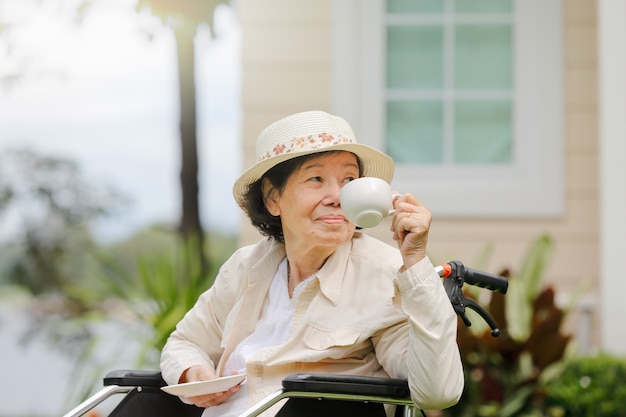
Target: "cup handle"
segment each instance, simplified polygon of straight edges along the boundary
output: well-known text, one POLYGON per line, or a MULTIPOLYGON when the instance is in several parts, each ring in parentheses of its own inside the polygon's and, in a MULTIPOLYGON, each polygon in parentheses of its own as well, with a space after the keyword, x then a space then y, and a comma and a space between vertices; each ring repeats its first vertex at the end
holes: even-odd
MULTIPOLYGON (((392 194, 392 202, 401 197, 401 194, 392 194)), ((388 213, 388 216, 392 216, 395 212, 395 209, 390 209, 388 213)))

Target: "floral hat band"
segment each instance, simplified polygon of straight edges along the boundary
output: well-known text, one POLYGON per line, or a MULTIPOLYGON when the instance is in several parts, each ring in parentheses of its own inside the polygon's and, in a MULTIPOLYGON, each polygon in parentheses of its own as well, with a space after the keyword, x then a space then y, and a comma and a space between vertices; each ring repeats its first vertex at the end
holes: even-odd
POLYGON ((257 140, 256 145, 257 162, 243 173, 236 181, 233 187, 234 198, 242 208, 245 204, 244 197, 250 185, 260 179, 267 171, 280 163, 300 156, 328 151, 336 151, 343 150, 354 153, 359 159, 362 165, 363 175, 380 178, 388 182, 393 179, 394 165, 393 160, 385 154, 369 146, 358 143, 351 127, 344 119, 321 111, 310 111, 292 115, 279 120, 262 131, 257 140))
POLYGON ((268 151, 264 154, 259 156, 258 160, 262 161, 271 157, 283 154, 308 150, 316 150, 330 146, 349 143, 356 143, 350 138, 344 137, 339 134, 336 138, 331 134, 327 133, 320 133, 316 135, 311 134, 305 137, 294 138, 283 144, 277 144, 273 149, 268 151))

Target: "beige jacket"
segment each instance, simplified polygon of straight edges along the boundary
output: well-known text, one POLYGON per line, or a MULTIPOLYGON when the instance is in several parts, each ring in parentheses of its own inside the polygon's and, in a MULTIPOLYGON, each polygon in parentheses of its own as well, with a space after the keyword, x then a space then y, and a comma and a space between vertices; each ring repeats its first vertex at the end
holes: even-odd
MULTIPOLYGON (((463 371, 456 340, 457 319, 439 277, 427 258, 403 273, 398 273, 402 263, 401 255, 396 248, 358 232, 351 241, 337 249, 303 291, 297 302, 291 336, 284 345, 262 349, 247 362, 249 406, 279 388, 284 375, 299 372, 332 373, 408 378, 413 401, 423 409, 443 409, 457 402, 463 388, 463 371)), ((185 369, 198 364, 212 364, 219 375, 228 357, 235 347, 253 331, 278 265, 285 256, 284 246, 271 239, 265 239, 256 244, 241 248, 222 266, 213 286, 200 297, 197 303, 178 324, 162 351, 161 368, 166 383, 176 384, 185 369)))

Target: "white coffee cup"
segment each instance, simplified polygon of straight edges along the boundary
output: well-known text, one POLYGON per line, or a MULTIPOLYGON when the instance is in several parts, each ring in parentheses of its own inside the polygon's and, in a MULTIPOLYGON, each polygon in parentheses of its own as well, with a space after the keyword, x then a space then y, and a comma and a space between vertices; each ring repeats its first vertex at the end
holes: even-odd
POLYGON ((392 201, 397 196, 392 195, 390 184, 381 179, 373 177, 363 177, 354 180, 348 183, 341 188, 340 195, 340 203, 344 214, 349 221, 363 228, 369 228, 374 227, 381 223, 383 220, 394 212, 392 201))

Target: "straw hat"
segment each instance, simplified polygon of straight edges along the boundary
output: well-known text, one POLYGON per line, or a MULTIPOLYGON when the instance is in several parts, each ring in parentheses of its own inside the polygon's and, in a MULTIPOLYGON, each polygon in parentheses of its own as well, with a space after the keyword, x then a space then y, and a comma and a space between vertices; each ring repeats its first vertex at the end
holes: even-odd
POLYGON ((362 165, 363 175, 382 179, 388 182, 393 178, 394 168, 394 162, 389 156, 369 146, 357 143, 353 130, 345 120, 321 111, 309 111, 288 116, 275 122, 263 130, 256 141, 256 150, 257 162, 243 173, 236 181, 233 187, 233 195, 239 205, 243 206, 243 197, 247 192, 250 185, 262 177, 271 168, 284 161, 300 156, 327 151, 345 150, 353 153, 358 156, 362 165))

